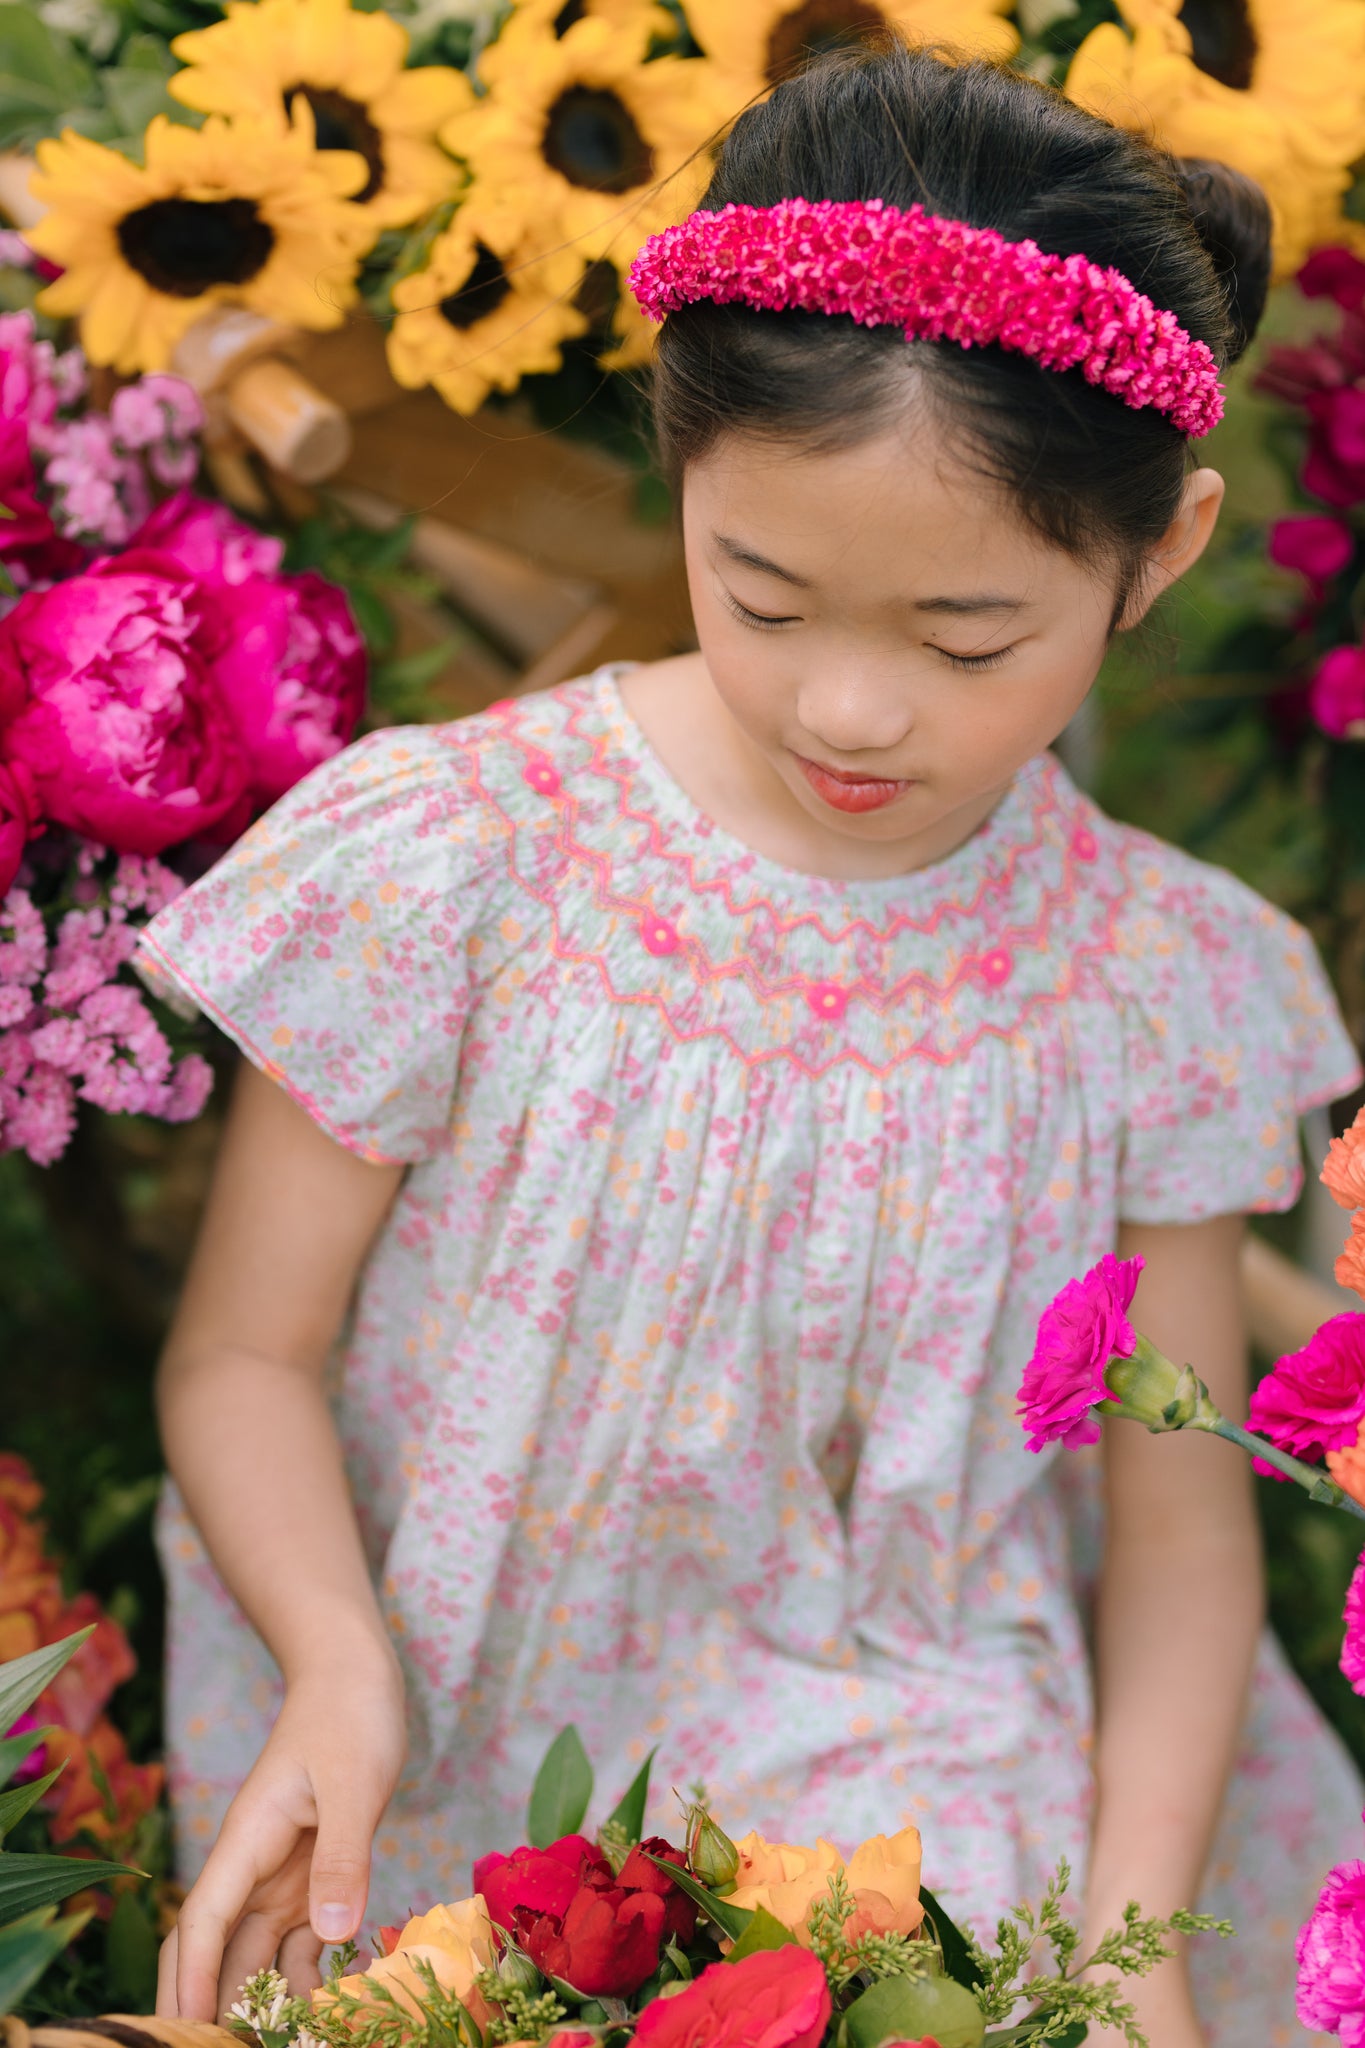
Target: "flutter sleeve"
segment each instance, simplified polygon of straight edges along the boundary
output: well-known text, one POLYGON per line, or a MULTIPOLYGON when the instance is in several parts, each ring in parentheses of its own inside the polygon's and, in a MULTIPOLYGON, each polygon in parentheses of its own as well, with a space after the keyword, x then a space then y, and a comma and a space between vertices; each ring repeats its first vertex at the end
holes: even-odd
POLYGON ((370 1162, 411 1163, 433 1156, 444 1143, 470 997, 467 942, 478 908, 488 856, 458 747, 431 728, 398 728, 368 736, 311 774, 260 820, 214 868, 158 916, 144 933, 136 965, 156 994, 203 1012, 340 1143, 370 1162))
POLYGON ((1125 1035, 1125 1135, 1120 1181, 1120 1215, 1131 1222, 1187 1223, 1222 1213, 1283 1210, 1293 1205, 1303 1180, 1300 1116, 1347 1093, 1360 1081, 1360 1066, 1312 940, 1300 926, 1227 873, 1154 847, 1154 858, 1139 875, 1137 906, 1124 931, 1128 989, 1125 1035))

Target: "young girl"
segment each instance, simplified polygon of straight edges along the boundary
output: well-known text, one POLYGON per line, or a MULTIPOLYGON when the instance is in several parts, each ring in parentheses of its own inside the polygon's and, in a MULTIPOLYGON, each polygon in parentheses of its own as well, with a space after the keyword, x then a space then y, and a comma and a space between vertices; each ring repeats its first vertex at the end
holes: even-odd
POLYGON ((1198 1899, 1238 1923, 1236 1943, 1203 1942, 1138 1989, 1155 2048, 1290 2041, 1294 1931, 1329 1863, 1356 1850, 1360 1787, 1262 1631, 1257 1540, 1245 1464, 1219 1444, 1112 1430, 1101 1474, 1107 1530, 1093 1620, 1071 1536, 1101 1469, 1027 1452, 1014 1400, 1040 1311, 1061 1284, 1115 1244, 1148 1260, 1134 1317, 1236 1410, 1245 1376, 1237 1278, 1241 1212, 1289 1206, 1300 1181, 1297 1114, 1352 1087, 1357 1064, 1305 935, 1232 878, 1102 817, 1046 751, 1087 696, 1113 632, 1131 628, 1209 540, 1222 483, 1189 455, 1265 296, 1268 226, 1259 194, 1211 166, 1190 171, 1017 76, 893 47, 822 62, 738 122, 704 206, 638 266, 641 300, 665 312, 654 385, 661 444, 679 479, 699 653, 596 676, 447 727, 379 732, 314 774, 151 929, 145 971, 213 1017, 248 1054, 163 1377, 175 1802, 191 1891, 163 1964, 164 2010, 205 2017, 271 1957, 306 1983, 321 1943, 467 1890, 472 1856, 519 1840, 529 1778, 555 1731, 573 1721, 611 1787, 658 1745, 656 1825, 670 1825, 670 1789, 703 1778, 729 1832, 843 1841, 917 1822, 930 1881, 954 1912, 986 1925, 1071 1857, 1091 1929, 1198 1899), (1024 240, 1123 275, 1044 263, 1024 240))

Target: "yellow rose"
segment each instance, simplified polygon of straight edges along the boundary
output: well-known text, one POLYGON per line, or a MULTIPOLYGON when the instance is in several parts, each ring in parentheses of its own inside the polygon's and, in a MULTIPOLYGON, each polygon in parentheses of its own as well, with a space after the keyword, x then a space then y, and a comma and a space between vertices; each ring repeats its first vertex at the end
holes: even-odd
POLYGON ((739 1865, 729 1903, 752 1911, 761 1906, 797 1936, 802 1945, 810 1946, 808 1919, 812 1904, 827 1893, 831 1875, 843 1870, 855 1902, 855 1911, 846 1928, 851 1940, 865 1933, 912 1933, 924 1917, 919 1900, 921 1849, 919 1831, 911 1826, 891 1837, 875 1836, 861 1846, 847 1864, 830 1842, 821 1837, 813 1848, 770 1842, 753 1833, 738 1842, 739 1865))
MULTIPOLYGON (((476 1975, 494 1964, 493 1931, 483 1899, 478 1895, 452 1906, 440 1905, 406 1923, 391 1954, 374 1959, 366 1971, 342 1978, 338 1988, 343 1993, 367 2000, 374 1987, 382 1986, 415 2017, 420 2017, 420 2000, 428 1988, 414 1965, 418 1960, 430 1965, 439 1987, 462 2002, 480 2028, 486 2028, 491 2012, 475 1986, 476 1975)), ((314 1994, 315 2001, 326 2002, 327 1987, 314 1994)))

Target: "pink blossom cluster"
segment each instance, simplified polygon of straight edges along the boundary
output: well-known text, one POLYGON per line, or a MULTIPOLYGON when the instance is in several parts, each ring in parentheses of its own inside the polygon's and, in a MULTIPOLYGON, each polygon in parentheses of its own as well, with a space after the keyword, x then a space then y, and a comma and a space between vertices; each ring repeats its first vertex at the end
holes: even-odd
POLYGON ((630 287, 644 311, 657 320, 695 300, 746 304, 759 310, 798 309, 902 328, 908 340, 947 340, 964 347, 995 344, 1055 371, 1080 368, 1087 379, 1135 409, 1155 407, 1188 436, 1206 435, 1223 416, 1223 398, 1217 363, 1207 344, 1194 338, 1120 273, 1080 256, 1045 255, 1032 240, 1008 241, 996 231, 934 216, 918 204, 902 210, 878 200, 840 202, 792 198, 768 207, 730 205, 716 212, 697 212, 647 241, 630 269, 630 287))
POLYGON ((1311 1917, 1297 1938, 1297 2012, 1302 2025, 1309 2030, 1339 2036, 1344 2048, 1365 2048, 1365 1862, 1356 1861, 1337 1866, 1330 1873, 1311 1917))
POLYGON ((118 977, 133 951, 140 926, 179 893, 184 883, 160 862, 126 854, 110 862, 101 848, 83 845, 68 879, 72 903, 53 920, 46 918, 28 889, 13 886, 0 904, 0 1150, 22 1149, 38 1164, 48 1164, 64 1150, 74 1126, 78 1098, 107 1111, 148 1114, 171 1122, 198 1115, 211 1087, 211 1069, 198 1054, 177 1061, 139 989, 118 977))
POLYGON ((1113 1357, 1131 1358, 1138 1341, 1128 1314, 1145 1261, 1140 1256, 1124 1260, 1108 1254, 1082 1278, 1069 1281, 1042 1315, 1034 1352, 1025 1369, 1018 1395, 1019 1411, 1031 1451, 1040 1452, 1052 1441, 1072 1449, 1098 1440, 1102 1430, 1093 1410, 1111 1395, 1104 1376, 1113 1357))

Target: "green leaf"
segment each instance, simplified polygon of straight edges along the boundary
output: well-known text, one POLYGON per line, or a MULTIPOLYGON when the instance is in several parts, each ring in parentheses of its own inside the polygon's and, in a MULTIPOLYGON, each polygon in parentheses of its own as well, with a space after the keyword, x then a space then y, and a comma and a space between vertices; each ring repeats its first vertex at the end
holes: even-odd
POLYGON ((972 1956, 967 1940, 928 1887, 921 1885, 920 1900, 940 1946, 946 1975, 969 1990, 975 1990, 981 1980, 979 1970, 972 1956))
POLYGON ((534 1846, 543 1848, 559 1838, 579 1831, 587 1812, 593 1789, 593 1771, 575 1726, 563 1728, 550 1745, 538 1772, 530 1797, 527 1826, 528 1840, 534 1846))
POLYGON ((750 1954, 796 1944, 797 1938, 793 1932, 774 1917, 766 1908, 759 1906, 754 1911, 747 1927, 735 1943, 725 1960, 732 1963, 740 1961, 750 1954))
POLYGON ((68 112, 81 106, 93 89, 93 73, 67 39, 44 23, 36 8, 12 3, 0 6, 0 146, 10 146, 13 140, 33 138, 56 130, 68 112))
POLYGON ((651 1856, 652 1860, 691 1898, 726 1935, 737 1940, 745 1933, 754 1916, 751 1910, 734 1906, 711 1891, 691 1874, 665 1859, 651 1856))
POLYGON ((0 1730, 8 1731, 58 1674, 93 1631, 93 1625, 58 1642, 0 1665, 0 1730))
POLYGON ((14 1772, 37 1747, 44 1742, 51 1730, 47 1728, 34 1728, 0 1740, 0 1786, 6 1785, 14 1772))
POLYGON ((0 1927, 41 1907, 52 1904, 92 1885, 103 1884, 113 1877, 124 1875, 143 1877, 147 1874, 124 1865, 71 1856, 23 1854, 0 1850, 0 1927))
POLYGON ((55 1920, 53 1907, 33 1912, 0 1929, 0 2015, 12 2011, 48 1968, 85 1927, 91 1917, 89 1913, 74 1914, 55 1920))
POLYGON ((105 1958, 108 1992, 116 2009, 135 2013, 150 2011, 156 1997, 158 1939, 147 1899, 129 1891, 119 1895, 105 1933, 105 1958))
POLYGON ((641 1840, 652 1766, 657 1750, 652 1748, 632 1782, 609 1817, 608 1825, 615 1824, 623 1830, 629 1843, 636 1844, 641 1840))
POLYGON ((65 1767, 64 1763, 45 1775, 0 1794, 0 1841, 14 1827, 52 1785, 65 1767))
POLYGON ((977 2001, 966 1988, 947 1977, 914 1978, 896 1976, 875 1983, 849 2006, 843 2018, 848 2048, 880 2048, 884 2042, 913 2042, 930 2035, 940 2048, 981 2048, 986 2030, 977 2001))

